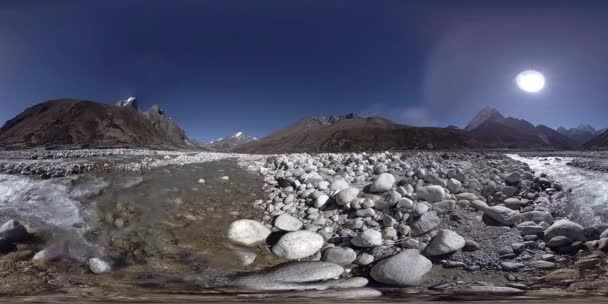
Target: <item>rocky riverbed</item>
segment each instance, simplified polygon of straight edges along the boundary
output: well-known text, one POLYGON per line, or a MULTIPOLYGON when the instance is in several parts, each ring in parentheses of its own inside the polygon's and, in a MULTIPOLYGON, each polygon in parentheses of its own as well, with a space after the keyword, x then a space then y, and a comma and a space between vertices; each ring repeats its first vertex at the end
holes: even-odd
POLYGON ((254 295, 279 296, 278 290, 305 297, 372 298, 380 296, 402 299, 404 295, 449 296, 485 295, 508 296, 591 295, 606 292, 605 254, 608 250, 608 230, 601 217, 589 222, 579 215, 587 210, 568 206, 582 204, 574 198, 569 180, 562 181, 544 173, 545 168, 525 158, 496 153, 425 152, 381 153, 256 155, 134 150, 5 152, 0 167, 0 205, 5 223, 0 229, 3 256, 0 260, 0 293, 11 295, 90 290, 118 292, 149 289, 158 292, 219 292, 227 297, 254 295), (76 164, 87 163, 86 170, 68 170, 76 164))

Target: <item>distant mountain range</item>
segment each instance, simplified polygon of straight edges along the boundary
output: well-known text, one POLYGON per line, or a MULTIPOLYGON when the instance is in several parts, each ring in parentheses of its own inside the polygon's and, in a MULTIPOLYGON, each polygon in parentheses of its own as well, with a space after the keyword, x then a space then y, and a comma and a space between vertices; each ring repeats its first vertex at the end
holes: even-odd
POLYGON ((371 151, 419 149, 481 149, 485 148, 512 149, 568 149, 573 148, 608 149, 608 132, 585 125, 569 129, 560 127, 557 131, 543 125, 534 125, 525 120, 504 116, 494 108, 483 108, 463 129, 453 126, 442 128, 405 126, 380 117, 363 118, 355 114, 304 117, 295 123, 260 139, 238 132, 234 135, 209 142, 191 140, 184 130, 156 104, 144 113, 139 111, 137 99, 132 97, 112 105, 75 99, 63 99, 48 101, 29 108, 4 124, 0 130, 0 149, 52 148, 61 147, 73 148, 140 147, 159 149, 197 149, 226 152, 231 151, 247 153, 326 152, 371 151))
POLYGON ((398 124, 386 119, 377 117, 362 118, 354 114, 347 115, 319 116, 305 117, 289 127, 279 130, 264 138, 241 146, 235 151, 245 153, 275 153, 298 152, 337 152, 360 151, 403 150, 410 149, 455 149, 475 146, 464 131, 444 128, 430 128, 412 127, 398 124))
POLYGON ((470 122, 465 129, 470 135, 474 139, 484 147, 491 148, 532 148, 567 149, 576 145, 575 141, 564 135, 546 126, 542 125, 535 126, 526 120, 509 117, 505 117, 495 109, 491 108, 485 108, 480 111, 470 122))
POLYGON ((607 131, 605 130, 607 129, 597 130, 593 126, 582 124, 575 128, 567 129, 563 127, 560 127, 556 130, 560 133, 568 137, 575 142, 576 145, 580 145, 588 142, 594 138, 607 131))
POLYGON ((243 145, 257 140, 257 138, 247 135, 242 132, 238 132, 233 135, 229 137, 223 138, 219 138, 208 143, 202 146, 210 149, 216 151, 220 151, 225 152, 232 151, 243 145))

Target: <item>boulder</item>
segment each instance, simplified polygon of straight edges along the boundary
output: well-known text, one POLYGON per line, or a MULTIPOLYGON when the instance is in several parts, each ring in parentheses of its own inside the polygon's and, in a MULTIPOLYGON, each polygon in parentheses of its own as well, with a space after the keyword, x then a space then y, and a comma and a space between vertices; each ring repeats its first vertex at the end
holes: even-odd
POLYGON ((398 254, 382 260, 375 264, 371 270, 370 274, 373 279, 380 283, 398 286, 415 286, 420 284, 424 275, 428 273, 432 267, 431 261, 419 254, 418 250, 410 250, 406 250, 398 254))
POLYGON ((427 201, 432 203, 442 201, 445 194, 445 190, 443 187, 436 185, 430 185, 432 186, 427 186, 418 188, 416 192, 416 197, 418 200, 422 200, 427 201))
POLYGON ((278 256, 290 260, 302 259, 313 255, 323 247, 324 241, 323 237, 317 233, 305 230, 300 231, 290 232, 282 236, 276 244, 272 248, 272 252, 278 256))
POLYGON ((370 191, 376 193, 381 193, 389 191, 393 186, 395 182, 395 178, 392 174, 386 173, 381 173, 376 179, 370 186, 370 191))
POLYGON ((322 261, 334 263, 340 265, 346 265, 351 264, 357 259, 357 255, 355 251, 350 248, 336 247, 327 248, 323 253, 322 261))
POLYGON ((335 198, 338 205, 345 205, 349 204, 356 198, 359 193, 359 189, 351 187, 344 189, 339 192, 338 193, 335 198))
POLYGON ((288 214, 283 214, 279 216, 275 219, 275 221, 274 226, 279 229, 285 231, 297 231, 301 229, 303 225, 303 223, 298 219, 288 214))
POLYGON ((423 213, 420 217, 412 219, 410 225, 411 229, 411 235, 415 237, 419 236, 428 232, 435 228, 439 225, 441 221, 436 212, 432 211, 423 213))
POLYGON ((569 238, 575 241, 580 241, 585 242, 586 240, 584 229, 581 225, 578 224, 565 219, 563 219, 554 222, 551 226, 544 231, 544 238, 546 242, 557 236, 564 236, 569 238))
POLYGON ((228 230, 228 239, 233 242, 240 245, 247 246, 254 246, 265 241, 268 236, 272 232, 268 228, 261 223, 253 220, 246 219, 243 219, 232 222, 228 230))
POLYGON ((367 247, 376 247, 382 245, 382 234, 374 229, 369 229, 364 231, 355 237, 351 239, 351 243, 355 246, 364 248, 367 247))
POLYGON ((511 226, 520 221, 520 214, 519 212, 503 206, 493 206, 491 207, 485 208, 484 212, 486 216, 490 218, 500 225, 511 226))
POLYGON ((451 253, 463 248, 465 245, 465 239, 453 231, 445 229, 441 229, 431 240, 425 251, 426 254, 433 256, 443 255, 451 253))

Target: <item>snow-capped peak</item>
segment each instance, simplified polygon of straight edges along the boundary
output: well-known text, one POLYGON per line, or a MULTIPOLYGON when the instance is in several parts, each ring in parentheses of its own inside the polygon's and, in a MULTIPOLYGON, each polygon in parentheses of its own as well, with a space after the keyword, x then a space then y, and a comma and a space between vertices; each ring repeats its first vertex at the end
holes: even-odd
POLYGON ((235 138, 239 137, 244 133, 240 132, 235 133, 232 137, 235 138))

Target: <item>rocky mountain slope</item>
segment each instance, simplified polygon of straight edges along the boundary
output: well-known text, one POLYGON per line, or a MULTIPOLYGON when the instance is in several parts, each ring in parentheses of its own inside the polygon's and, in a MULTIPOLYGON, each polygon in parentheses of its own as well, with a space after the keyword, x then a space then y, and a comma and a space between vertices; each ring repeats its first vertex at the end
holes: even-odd
POLYGON ((75 99, 59 99, 45 102, 29 108, 14 118, 6 122, 0 129, 0 148, 9 149, 43 148, 66 147, 74 148, 93 147, 99 148, 112 147, 182 148, 190 147, 184 132, 177 125, 169 123, 162 113, 158 111, 149 113, 145 115, 137 111, 132 105, 120 107, 113 105, 75 99))
POLYGON ((567 129, 563 127, 560 127, 556 130, 560 133, 568 137, 572 140, 578 145, 583 144, 591 140, 601 134, 603 130, 597 130, 590 125, 586 124, 582 124, 575 128, 567 129))
POLYGON ((162 109, 157 105, 153 105, 148 111, 143 113, 143 114, 153 126, 159 130, 170 142, 178 146, 197 147, 195 143, 189 139, 184 130, 179 127, 176 121, 166 115, 162 109))
POLYGON ((286 128, 277 131, 266 137, 239 147, 235 151, 245 153, 274 153, 297 152, 333 152, 372 151, 418 149, 451 149, 466 148, 475 146, 464 131, 444 128, 424 128, 401 125, 386 119, 374 117, 370 118, 362 118, 352 114, 347 115, 319 117, 307 117, 286 128))
POLYGON ((505 117, 495 109, 489 108, 485 108, 476 115, 467 126, 466 129, 473 140, 479 142, 482 146, 490 148, 530 148, 563 149, 570 148, 576 145, 573 140, 546 126, 542 125, 535 126, 526 120, 509 117, 505 117))
POLYGON ((215 140, 210 142, 203 146, 215 151, 223 151, 227 152, 232 151, 243 145, 257 140, 257 138, 247 135, 242 132, 238 132, 233 135, 229 137, 223 138, 219 138, 215 140))
POLYGON ((608 149, 608 131, 604 131, 604 132, 587 142, 582 145, 582 148, 588 149, 599 150, 604 150, 608 149))

